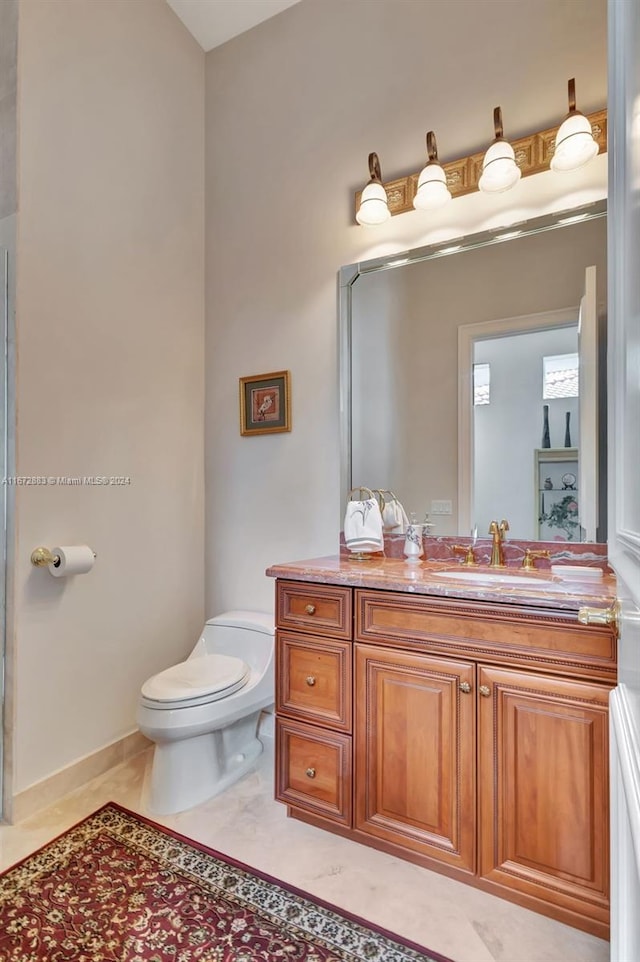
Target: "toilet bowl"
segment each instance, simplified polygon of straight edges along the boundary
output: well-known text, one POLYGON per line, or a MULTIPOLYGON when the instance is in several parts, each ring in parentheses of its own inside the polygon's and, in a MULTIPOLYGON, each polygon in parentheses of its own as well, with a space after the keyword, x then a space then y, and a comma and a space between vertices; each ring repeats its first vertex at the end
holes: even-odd
POLYGON ((188 659, 151 677, 142 686, 137 713, 139 731, 155 743, 146 807, 157 814, 172 814, 192 807, 222 792, 249 770, 263 749, 256 733, 261 711, 274 703, 274 623, 271 614, 253 611, 230 611, 208 620, 202 634, 188 659))

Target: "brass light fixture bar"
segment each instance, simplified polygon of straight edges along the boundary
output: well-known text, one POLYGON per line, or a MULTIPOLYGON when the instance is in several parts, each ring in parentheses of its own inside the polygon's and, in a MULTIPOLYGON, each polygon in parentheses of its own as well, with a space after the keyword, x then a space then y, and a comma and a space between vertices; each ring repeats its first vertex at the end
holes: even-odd
MULTIPOLYGON (((549 169, 550 161, 554 151, 555 140, 560 124, 545 130, 539 131, 517 140, 512 140, 511 144, 515 152, 515 158, 523 178, 549 169)), ((478 190, 478 182, 482 173, 482 164, 486 149, 475 154, 442 164, 446 176, 447 186, 453 198, 478 190)), ((387 194, 389 210, 392 216, 414 210, 413 202, 420 173, 419 171, 383 184, 387 194)), ((607 151, 607 109, 587 115, 592 128, 593 136, 599 146, 599 154, 607 151)), ((355 211, 359 209, 362 190, 355 193, 355 211)))

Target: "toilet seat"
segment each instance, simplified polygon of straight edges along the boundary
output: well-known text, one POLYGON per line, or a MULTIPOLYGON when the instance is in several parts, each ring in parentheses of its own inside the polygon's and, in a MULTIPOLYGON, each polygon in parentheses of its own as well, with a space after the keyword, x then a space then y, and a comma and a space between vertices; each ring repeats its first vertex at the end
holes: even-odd
POLYGON ((193 658, 164 670, 148 679, 143 686, 141 692, 142 704, 154 709, 184 708, 208 703, 220 700, 244 687, 250 677, 250 668, 242 659, 220 654, 213 654, 193 658))

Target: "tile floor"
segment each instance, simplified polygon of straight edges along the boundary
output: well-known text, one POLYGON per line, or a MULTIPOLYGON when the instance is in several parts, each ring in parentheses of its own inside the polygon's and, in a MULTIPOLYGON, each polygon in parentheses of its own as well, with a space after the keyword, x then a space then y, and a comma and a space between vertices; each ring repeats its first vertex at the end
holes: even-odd
POLYGON ((151 760, 150 750, 118 766, 16 826, 0 825, 0 870, 20 860, 110 800, 149 817, 207 845, 460 962, 609 962, 608 943, 428 870, 286 817, 286 808, 273 800, 273 742, 265 739, 266 749, 255 769, 223 795, 189 811, 173 816, 154 816, 145 808, 145 786, 151 760))

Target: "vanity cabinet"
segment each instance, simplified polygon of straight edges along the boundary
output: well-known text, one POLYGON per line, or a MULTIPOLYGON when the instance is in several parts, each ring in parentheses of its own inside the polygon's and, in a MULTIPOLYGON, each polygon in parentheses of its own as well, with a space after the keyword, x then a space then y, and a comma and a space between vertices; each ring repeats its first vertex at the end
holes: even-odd
POLYGON ((603 937, 608 933, 608 696, 616 677, 616 643, 611 628, 579 625, 576 611, 389 591, 277 581, 276 797, 288 804, 289 814, 442 872, 603 937), (353 595, 340 601, 341 612, 354 612, 348 641, 344 637, 346 622, 333 614, 333 634, 314 621, 320 594, 328 589, 353 595))

